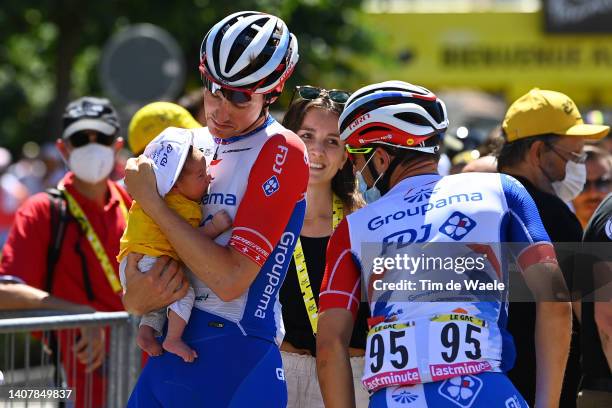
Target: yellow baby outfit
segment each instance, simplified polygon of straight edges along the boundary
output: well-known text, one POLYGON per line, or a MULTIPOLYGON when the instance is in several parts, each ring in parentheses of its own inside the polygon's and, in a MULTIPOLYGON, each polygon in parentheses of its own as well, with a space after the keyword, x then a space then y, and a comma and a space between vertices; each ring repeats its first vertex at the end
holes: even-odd
MULTIPOLYGON (((156 257, 167 255, 178 261, 178 255, 174 250, 170 243, 156 223, 148 216, 137 202, 133 201, 132 205, 129 211, 129 215, 126 228, 120 242, 120 249, 117 259, 119 263, 128 253, 133 252, 156 257)), ((198 227, 201 221, 202 217, 201 209, 199 203, 191 200, 178 193, 171 192, 166 195, 164 199, 170 209, 174 211, 181 217, 194 227, 198 227)))

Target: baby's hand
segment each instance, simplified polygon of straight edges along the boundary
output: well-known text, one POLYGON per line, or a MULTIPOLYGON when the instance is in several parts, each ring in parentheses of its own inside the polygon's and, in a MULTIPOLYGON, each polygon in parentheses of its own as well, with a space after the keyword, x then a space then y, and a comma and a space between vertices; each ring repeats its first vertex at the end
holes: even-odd
POLYGON ((205 235, 211 238, 214 238, 230 228, 232 225, 232 220, 228 213, 224 210, 221 210, 214 214, 214 215, 210 222, 207 223, 203 228, 205 235))
POLYGON ((215 213, 211 221, 215 228, 219 233, 223 232, 228 229, 232 226, 232 220, 229 215, 225 210, 221 210, 215 213))

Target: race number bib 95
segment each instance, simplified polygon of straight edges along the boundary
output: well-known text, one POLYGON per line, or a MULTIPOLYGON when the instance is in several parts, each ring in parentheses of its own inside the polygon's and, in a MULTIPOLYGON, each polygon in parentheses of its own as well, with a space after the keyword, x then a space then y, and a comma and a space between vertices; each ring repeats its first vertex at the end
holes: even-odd
POLYGON ((475 374, 486 371, 495 371, 498 364, 494 367, 488 359, 489 343, 489 328, 487 322, 472 315, 460 313, 438 315, 405 323, 382 323, 372 328, 368 334, 366 348, 366 358, 363 381, 365 387, 372 392, 384 387, 440 381, 445 379, 467 374, 475 374), (419 339, 419 348, 415 339, 419 339))
POLYGON ((485 321, 469 314, 454 313, 436 316, 432 318, 429 327, 429 371, 433 382, 466 374, 474 374, 492 369, 491 364, 483 359, 483 353, 489 349, 489 330, 485 321))
POLYGON ((415 327, 414 323, 403 324, 399 323, 383 323, 372 328, 368 334, 366 348, 366 358, 364 370, 363 383, 368 390, 373 392, 380 388, 402 384, 415 384, 421 382, 416 358, 415 327))

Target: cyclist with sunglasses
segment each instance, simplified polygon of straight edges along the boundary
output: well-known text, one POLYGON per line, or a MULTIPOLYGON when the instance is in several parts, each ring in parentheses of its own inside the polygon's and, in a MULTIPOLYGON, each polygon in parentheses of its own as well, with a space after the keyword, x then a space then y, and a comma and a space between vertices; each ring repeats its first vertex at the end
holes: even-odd
MULTIPOLYGON (((63 115, 63 133, 56 143, 57 148, 70 169, 54 192, 36 194, 28 199, 18 211, 7 242, 3 249, 0 274, 18 276, 29 285, 50 293, 49 297, 43 292, 33 292, 31 297, 40 299, 41 304, 55 304, 54 297, 79 305, 84 305, 91 311, 123 311, 116 256, 119 249, 119 241, 126 225, 127 210, 132 202, 129 196, 119 185, 109 179, 117 152, 123 147, 123 140, 119 136, 119 120, 114 108, 106 98, 84 97, 69 103, 63 115)), ((50 345, 52 349, 59 344, 59 350, 69 350, 60 357, 69 386, 76 388, 76 407, 85 406, 85 401, 90 401, 93 407, 104 407, 105 370, 101 368, 105 357, 107 342, 104 330, 99 327, 79 330, 80 339, 75 342, 72 332, 57 332, 50 345)))
MULTIPOLYGON (((304 145, 296 135, 279 124, 269 115, 268 108, 280 94, 298 59, 297 40, 282 20, 272 15, 256 12, 240 12, 228 16, 212 27, 203 40, 200 52, 200 71, 204 84, 204 99, 207 127, 195 132, 200 146, 208 157, 212 182, 203 200, 204 226, 219 210, 225 210, 233 220, 233 229, 212 240, 191 227, 170 210, 157 193, 150 163, 142 156, 127 163, 126 182, 134 198, 158 225, 194 278, 195 305, 182 338, 198 355, 194 362, 188 364, 168 353, 149 359, 129 401, 128 406, 285 407, 287 394, 279 348, 283 333, 278 294, 304 219, 306 186, 308 181, 308 161, 304 145)), ((130 297, 130 283, 128 278, 126 300, 127 307, 145 311, 146 294, 130 297)), ((128 269, 135 266, 128 260, 128 269)))
MULTIPOLYGON (((554 252, 531 197, 515 179, 495 173, 467 173, 443 177, 437 173, 438 151, 449 122, 443 102, 427 89, 400 81, 390 81, 363 87, 351 95, 339 120, 340 135, 366 188, 367 206, 347 216, 333 233, 327 250, 325 275, 321 286, 317 340, 317 368, 326 408, 352 406, 353 392, 347 355, 348 341, 362 293, 371 310, 367 340, 363 384, 371 391, 370 408, 395 407, 527 407, 526 402, 504 374, 512 365, 513 351, 512 340, 505 329, 507 292, 503 288, 485 291, 468 286, 473 281, 508 282, 507 260, 502 255, 502 242, 514 242, 512 249, 529 286, 540 299, 556 299, 557 293, 567 294, 554 252), (446 284, 452 280, 452 290, 424 286, 421 280, 446 284), (537 286, 536 274, 544 284, 537 286), (445 267, 436 261, 444 257, 445 267)), ((538 312, 547 318, 538 320, 538 406, 554 407, 558 402, 569 338, 570 306, 567 301, 540 304, 538 312)))

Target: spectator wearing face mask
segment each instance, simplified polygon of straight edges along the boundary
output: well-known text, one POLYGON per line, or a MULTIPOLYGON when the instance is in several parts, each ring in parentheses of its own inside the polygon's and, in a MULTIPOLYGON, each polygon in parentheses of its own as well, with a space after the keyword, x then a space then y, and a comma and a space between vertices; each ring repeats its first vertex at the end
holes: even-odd
MULTIPOLYGON (((535 88, 515 101, 507 111, 502 128, 505 141, 498 157, 498 171, 513 176, 523 184, 534 200, 546 229, 553 243, 568 242, 579 243, 582 239, 582 229, 579 221, 567 204, 582 191, 586 177, 584 145, 587 139, 600 139, 609 133, 609 126, 584 124, 578 108, 570 98, 562 93, 535 88)), ((509 377, 530 404, 534 404, 536 370, 535 363, 536 346, 533 335, 535 328, 535 303, 510 302, 508 328, 514 338, 516 347, 516 364, 509 373, 509 377)), ((561 407, 575 407, 579 375, 577 332, 575 327, 561 398, 561 407)), ((557 247, 557 256, 569 287, 573 281, 573 256, 563 256, 557 247)))
MULTIPOLYGON (((119 121, 114 109, 107 99, 84 97, 68 104, 63 116, 63 133, 55 144, 70 170, 58 184, 57 190, 33 195, 17 211, 0 263, 0 275, 11 275, 19 278, 30 286, 43 291, 37 295, 48 303, 55 303, 54 298, 100 311, 123 311, 116 255, 119 251, 119 242, 126 225, 126 216, 132 200, 121 187, 109 179, 117 153, 124 144, 119 136, 119 121)), ((91 407, 103 407, 105 374, 101 367, 107 348, 107 336, 102 328, 81 328, 75 345, 72 337, 61 331, 52 336, 52 344, 60 345, 60 350, 72 350, 62 354, 60 360, 67 377, 68 385, 76 390, 76 407, 84 406, 88 387, 93 398, 91 407), (87 373, 93 373, 93 377, 87 380, 87 373)))
POLYGON ((587 156, 585 164, 586 168, 586 182, 582 191, 573 201, 575 213, 584 229, 598 206, 608 193, 612 192, 612 155, 598 146, 588 145, 584 149, 587 156))

